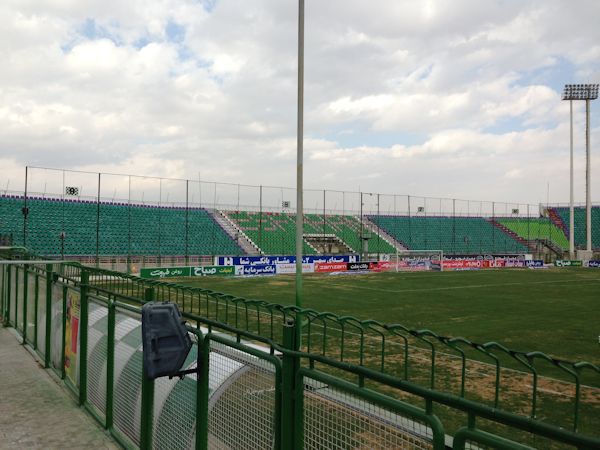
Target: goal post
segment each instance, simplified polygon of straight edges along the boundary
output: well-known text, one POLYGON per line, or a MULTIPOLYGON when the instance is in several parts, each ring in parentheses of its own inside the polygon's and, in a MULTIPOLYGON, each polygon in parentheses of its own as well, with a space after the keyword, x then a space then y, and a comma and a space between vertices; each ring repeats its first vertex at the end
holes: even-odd
POLYGON ((397 249, 395 255, 393 255, 393 260, 396 272, 409 271, 423 271, 427 270, 436 271, 443 271, 443 250, 405 250, 397 249))

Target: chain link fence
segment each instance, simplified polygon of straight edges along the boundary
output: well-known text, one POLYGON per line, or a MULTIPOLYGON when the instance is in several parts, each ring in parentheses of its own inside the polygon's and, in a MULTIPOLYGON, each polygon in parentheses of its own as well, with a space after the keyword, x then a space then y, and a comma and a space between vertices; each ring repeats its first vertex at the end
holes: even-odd
MULTIPOLYGON (((289 254, 295 227, 296 200, 295 189, 285 187, 259 186, 191 180, 160 178, 27 167, 25 192, 0 191, 0 236, 10 236, 12 245, 24 245, 39 254, 75 258, 100 267, 136 272, 141 267, 211 264, 211 255, 270 254, 289 254)), ((307 189, 304 194, 306 251, 321 251, 310 242, 310 237, 333 237, 350 252, 363 252, 360 236, 369 236, 370 253, 392 253, 398 247, 416 250, 441 249, 447 254, 516 253, 545 253, 556 256, 568 249, 566 234, 568 226, 559 215, 551 216, 544 206, 513 202, 495 202, 364 192, 307 189)))

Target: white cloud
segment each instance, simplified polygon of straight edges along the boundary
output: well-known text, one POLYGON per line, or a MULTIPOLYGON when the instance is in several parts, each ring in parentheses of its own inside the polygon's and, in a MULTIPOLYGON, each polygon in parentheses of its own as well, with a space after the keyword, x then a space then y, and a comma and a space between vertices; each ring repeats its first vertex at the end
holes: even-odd
MULTIPOLYGON (((477 0, 409 2, 331 0, 307 3, 305 114, 307 187, 364 190, 537 202, 545 199, 548 180, 558 201, 567 199, 568 105, 559 99, 562 82, 599 81, 600 32, 594 19, 600 15, 600 5, 593 1, 570 2, 533 0, 522 2, 481 1, 477 0)), ((243 184, 295 186, 296 68, 296 3, 277 0, 221 0, 208 12, 201 2, 189 0, 78 1, 72 0, 9 0, 0 4, 0 56, 4 62, 0 77, 0 186, 15 185, 26 164, 152 175, 208 179, 243 184), (166 25, 175 24, 181 31, 180 40, 171 40, 166 25)), ((580 104, 576 106, 577 171, 582 176, 583 117, 580 104)), ((592 146, 598 139, 597 115, 594 106, 592 146)), ((594 192, 600 192, 600 177, 594 178, 594 192)), ((583 183, 578 175, 578 195, 582 197, 583 183)), ((600 173, 596 157, 593 173, 600 173)))

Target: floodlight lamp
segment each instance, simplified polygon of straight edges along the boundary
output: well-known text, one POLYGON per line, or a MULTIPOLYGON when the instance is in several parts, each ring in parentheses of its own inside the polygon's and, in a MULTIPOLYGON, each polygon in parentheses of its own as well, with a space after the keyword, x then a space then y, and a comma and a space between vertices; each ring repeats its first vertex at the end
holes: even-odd
POLYGON ((598 84, 566 84, 564 90, 561 100, 593 100, 598 98, 598 84))

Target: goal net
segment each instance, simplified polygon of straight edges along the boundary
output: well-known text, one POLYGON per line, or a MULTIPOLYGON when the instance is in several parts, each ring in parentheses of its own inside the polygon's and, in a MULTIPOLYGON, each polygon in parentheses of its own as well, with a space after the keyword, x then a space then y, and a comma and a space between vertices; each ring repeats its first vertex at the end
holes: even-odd
POLYGON ((406 271, 443 271, 443 250, 397 250, 396 254, 392 255, 390 259, 394 268, 397 272, 406 271))

